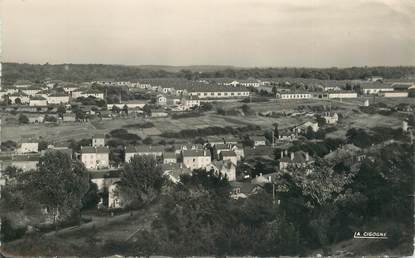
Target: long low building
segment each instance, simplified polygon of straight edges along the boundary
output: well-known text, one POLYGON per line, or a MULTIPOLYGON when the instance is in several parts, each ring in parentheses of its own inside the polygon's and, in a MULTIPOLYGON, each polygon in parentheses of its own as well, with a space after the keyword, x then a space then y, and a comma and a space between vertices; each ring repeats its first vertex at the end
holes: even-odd
POLYGON ((335 91, 331 92, 328 92, 328 98, 330 99, 334 99, 351 98, 357 98, 358 96, 357 92, 349 91, 335 91))
POLYGON ((210 85, 205 85, 202 87, 196 87, 187 89, 189 95, 192 96, 196 96, 200 99, 221 98, 240 98, 249 97, 250 95, 250 91, 245 88, 240 87, 220 86, 215 85, 209 86, 210 85))
POLYGON ((380 96, 385 97, 408 97, 408 92, 406 91, 392 91, 388 92, 383 92, 379 93, 380 96))
POLYGON ((284 93, 278 93, 276 94, 276 98, 281 99, 309 99, 313 98, 313 94, 308 92, 286 92, 284 93))

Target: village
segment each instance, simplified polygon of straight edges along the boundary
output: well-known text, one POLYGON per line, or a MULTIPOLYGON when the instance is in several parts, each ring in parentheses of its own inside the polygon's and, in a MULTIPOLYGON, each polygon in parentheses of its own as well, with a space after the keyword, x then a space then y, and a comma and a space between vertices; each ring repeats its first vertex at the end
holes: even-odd
MULTIPOLYGON (((181 174, 188 174, 195 169, 212 170, 226 176, 234 187, 233 198, 243 198, 252 193, 256 187, 272 181, 275 170, 283 170, 289 166, 304 166, 313 162, 313 153, 290 150, 307 140, 323 141, 325 137, 313 140, 307 136, 327 130, 334 131, 348 110, 339 108, 343 102, 353 101, 364 108, 369 108, 371 102, 395 99, 407 99, 407 102, 399 105, 402 119, 397 123, 405 133, 412 134, 413 127, 408 125, 409 115, 406 119, 404 114, 413 114, 414 106, 415 86, 413 82, 385 81, 380 77, 372 77, 365 80, 343 81, 310 81, 280 80, 276 81, 253 79, 242 80, 230 79, 216 79, 192 81, 176 79, 152 79, 136 81, 96 81, 80 83, 46 80, 40 83, 17 81, 12 85, 3 85, 0 94, 2 101, 2 140, 1 165, 2 171, 11 165, 24 171, 36 169, 39 158, 49 151, 61 151, 83 162, 101 192, 105 187, 109 194, 108 208, 120 208, 122 200, 116 199, 113 194, 117 179, 117 171, 135 155, 148 155, 154 157, 172 182, 178 183, 181 174), (226 116, 226 111, 219 107, 221 103, 233 106, 238 103, 243 104, 242 110, 236 111, 236 116, 246 116, 247 123, 252 116, 271 116, 270 122, 265 129, 253 124, 247 126, 244 134, 235 135, 228 127, 213 133, 201 130, 193 136, 173 140, 178 136, 164 137, 150 131, 158 131, 154 124, 163 119, 199 116, 204 112, 212 112, 216 108, 219 114, 226 116), (119 125, 131 120, 124 128, 140 127, 140 136, 128 133, 126 129, 118 128, 110 131, 90 130, 83 141, 78 135, 71 139, 61 136, 44 138, 33 132, 38 128, 51 137, 50 130, 58 131, 60 126, 85 127, 85 124, 120 120, 119 125), (249 107, 258 103, 266 105, 287 105, 297 100, 310 100, 315 105, 324 102, 316 111, 298 111, 301 102, 295 102, 297 112, 292 112, 292 107, 279 106, 278 111, 258 112, 249 107), (262 172, 255 169, 255 158, 263 158, 276 162, 273 167, 262 172), (303 117, 298 122, 281 127, 279 120, 284 120, 286 116, 303 117), (9 130, 9 125, 18 124, 16 130, 9 130), (28 128, 19 135, 14 134, 21 128, 28 128), (12 133, 5 137, 5 130, 12 133), (158 144, 151 136, 159 139, 158 144), (77 150, 73 149, 78 140, 77 150), (246 193, 240 189, 249 189, 246 193), (336 111, 332 106, 337 105, 336 111)), ((343 144, 330 150, 330 154, 348 146, 343 144)), ((190 122, 186 122, 187 127, 194 127, 190 122)), ((388 108, 377 106, 380 111, 388 108)), ((224 124, 211 124, 220 127, 224 124)))
MULTIPOLYGON (((196 171, 208 171, 228 181, 230 185, 229 197, 234 200, 248 199, 266 190, 269 185, 273 186, 274 202, 280 204, 281 200, 274 194, 279 191, 284 193, 284 187, 277 183, 283 174, 291 174, 293 169, 302 169, 306 175, 313 175, 315 163, 327 162, 333 166, 347 166, 354 173, 359 170, 364 160, 371 157, 378 149, 397 142, 413 142, 415 123, 415 82, 386 79, 376 76, 358 80, 327 80, 282 78, 276 79, 232 79, 214 78, 191 80, 174 78, 146 79, 135 81, 102 80, 78 83, 46 79, 40 82, 19 80, 11 85, 1 85, 1 138, 0 168, 3 173, 13 168, 22 173, 36 170, 43 156, 56 152, 63 153, 71 159, 82 163, 99 198, 91 209, 113 215, 126 213, 130 209, 125 209, 130 200, 119 194, 119 187, 123 172, 137 156, 151 158, 161 170, 163 175, 171 184, 180 185, 183 177, 192 175, 196 171)), ((100 219, 88 211, 83 215, 89 218, 86 223, 99 223, 100 219)), ((1 176, 0 186, 5 187, 9 181, 7 176, 1 176)))

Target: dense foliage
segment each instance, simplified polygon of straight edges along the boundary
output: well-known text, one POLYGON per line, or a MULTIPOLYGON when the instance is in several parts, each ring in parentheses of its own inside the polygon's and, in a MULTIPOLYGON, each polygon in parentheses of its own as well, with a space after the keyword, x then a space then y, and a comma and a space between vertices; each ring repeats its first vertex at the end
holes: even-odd
POLYGON ((246 69, 234 68, 213 67, 207 71, 200 71, 198 67, 189 67, 189 70, 182 70, 178 72, 162 71, 163 67, 150 69, 146 67, 114 65, 90 64, 61 64, 57 65, 45 64, 44 65, 36 64, 3 63, 3 77, 5 85, 10 84, 20 79, 24 79, 36 82, 40 82, 46 78, 67 81, 77 82, 99 80, 110 79, 123 81, 128 80, 135 80, 145 78, 183 78, 187 79, 210 78, 232 78, 245 79, 250 77, 261 78, 279 78, 283 77, 300 78, 326 79, 337 80, 363 79, 369 76, 381 76, 385 78, 401 78, 415 74, 415 67, 362 67, 340 68, 250 68, 246 69))

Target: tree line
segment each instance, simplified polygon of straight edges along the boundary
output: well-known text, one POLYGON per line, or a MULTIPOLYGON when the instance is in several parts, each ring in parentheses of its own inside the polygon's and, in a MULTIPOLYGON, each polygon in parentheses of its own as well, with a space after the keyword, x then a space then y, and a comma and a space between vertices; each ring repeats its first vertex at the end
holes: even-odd
POLYGON ((49 64, 35 64, 3 63, 3 85, 13 84, 15 81, 23 79, 35 82, 40 82, 47 78, 66 81, 78 82, 109 79, 122 81, 135 80, 146 78, 181 78, 191 80, 203 78, 229 78, 246 79, 250 77, 257 78, 279 78, 283 77, 296 78, 305 78, 327 80, 341 80, 362 79, 372 76, 380 76, 389 79, 394 79, 407 77, 415 75, 415 67, 411 66, 401 66, 387 67, 383 66, 375 67, 325 68, 244 68, 219 68, 213 71, 200 71, 195 68, 184 69, 177 72, 162 70, 143 68, 135 66, 93 64, 59 64, 55 65, 49 64))

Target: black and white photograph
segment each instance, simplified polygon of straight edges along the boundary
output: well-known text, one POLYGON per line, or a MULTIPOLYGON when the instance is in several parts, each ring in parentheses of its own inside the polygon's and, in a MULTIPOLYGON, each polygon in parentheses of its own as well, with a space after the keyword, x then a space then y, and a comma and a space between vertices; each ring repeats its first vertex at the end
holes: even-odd
POLYGON ((35 257, 190 257, 285 257, 380 257, 414 257, 415 93, 415 0, 0 0, 0 258, 35 257))

